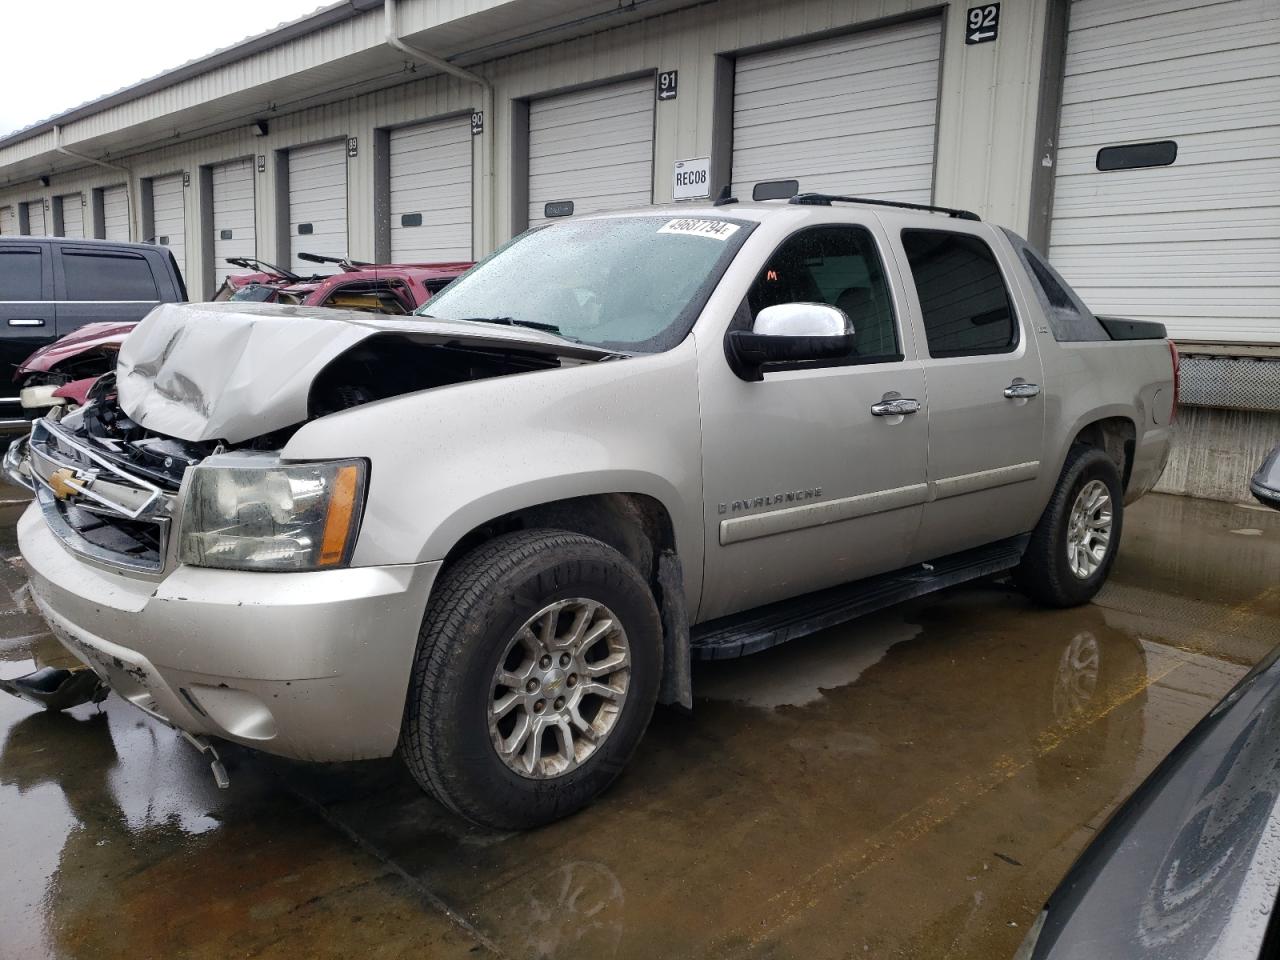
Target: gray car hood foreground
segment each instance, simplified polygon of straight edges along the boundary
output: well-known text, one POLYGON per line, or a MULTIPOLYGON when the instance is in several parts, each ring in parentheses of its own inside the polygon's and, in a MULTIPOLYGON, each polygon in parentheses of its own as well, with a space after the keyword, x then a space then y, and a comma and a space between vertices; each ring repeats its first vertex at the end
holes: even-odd
POLYGON ((1254 668, 1186 737, 1121 808, 1083 854, 1048 902, 1033 960, 1093 960, 1116 957, 1174 960, 1253 960, 1260 957, 1280 888, 1280 647, 1254 668))
POLYGON ((395 335, 421 342, 516 350, 578 360, 592 360, 611 355, 611 351, 576 343, 532 329, 471 322, 389 317, 324 308, 245 303, 161 304, 142 321, 122 343, 116 368, 119 405, 130 418, 148 430, 189 441, 220 440, 235 444, 307 420, 311 383, 335 358, 372 337, 395 335))

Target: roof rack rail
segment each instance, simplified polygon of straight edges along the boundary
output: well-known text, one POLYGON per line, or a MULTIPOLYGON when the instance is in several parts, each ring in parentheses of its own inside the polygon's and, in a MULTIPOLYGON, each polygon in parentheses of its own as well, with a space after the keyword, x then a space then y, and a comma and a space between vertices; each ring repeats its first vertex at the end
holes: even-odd
POLYGON ((970 211, 953 208, 896 201, 889 201, 857 197, 816 193, 800 193, 790 198, 789 203, 800 205, 819 205, 828 206, 835 202, 855 203, 940 213, 958 219, 980 221, 981 217, 970 211))

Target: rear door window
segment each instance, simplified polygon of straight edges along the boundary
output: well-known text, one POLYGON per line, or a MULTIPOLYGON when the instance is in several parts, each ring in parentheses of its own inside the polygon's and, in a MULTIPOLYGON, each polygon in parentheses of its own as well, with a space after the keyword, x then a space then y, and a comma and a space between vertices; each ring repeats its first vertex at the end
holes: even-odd
POLYGON ((902 239, 920 302, 930 355, 935 358, 999 353, 1013 350, 1017 343, 1016 315, 994 254, 984 241, 972 235, 941 230, 903 230, 902 239))
POLYGON ((62 263, 66 299, 72 301, 156 301, 160 298, 157 285, 149 264, 143 256, 121 252, 103 253, 62 249, 62 263))
POLYGON ((40 301, 44 299, 42 288, 42 252, 37 248, 25 249, 0 249, 0 302, 25 301, 40 301))

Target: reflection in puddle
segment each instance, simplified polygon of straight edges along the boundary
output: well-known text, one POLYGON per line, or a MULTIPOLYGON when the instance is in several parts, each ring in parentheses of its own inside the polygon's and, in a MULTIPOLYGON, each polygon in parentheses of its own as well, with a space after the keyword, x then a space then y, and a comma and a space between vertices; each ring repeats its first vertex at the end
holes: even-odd
MULTIPOLYGON (((28 901, 20 916, 8 917, 0 906, 0 922, 7 933, 31 944, 30 956, 39 955, 36 926, 42 917, 63 923, 101 909, 104 880, 119 870, 127 851, 142 847, 157 851, 173 848, 219 825, 209 812, 218 798, 207 795, 213 788, 191 779, 191 768, 174 733, 118 709, 108 713, 85 707, 64 713, 30 712, 10 725, 0 744, 0 804, 5 810, 4 862, 21 865, 24 887, 37 877, 44 877, 46 910, 34 910, 28 901), (25 803, 17 803, 4 796, 12 790, 25 803)), ((5 697, 2 716, 34 709, 5 697)), ((58 930, 44 931, 48 939, 58 943, 58 930)))
POLYGON ((625 893, 617 877, 605 864, 591 861, 572 861, 550 869, 540 876, 536 869, 519 885, 524 891, 512 912, 512 927, 521 933, 514 938, 516 946, 512 955, 533 960, 581 956, 607 960, 616 956, 624 930, 625 893))
POLYGON ((1073 637, 1063 649, 1051 700, 1055 723, 1066 723, 1072 716, 1082 712, 1094 695, 1098 680, 1101 657, 1097 638, 1092 632, 1084 631, 1073 637))
POLYGON ((921 628, 904 622, 891 613, 867 618, 850 627, 840 629, 855 636, 825 643, 821 637, 793 643, 767 656, 755 656, 718 663, 715 669, 699 669, 694 688, 699 699, 736 702, 764 708, 785 706, 802 707, 820 700, 825 691, 847 686, 856 682, 866 670, 880 662, 892 647, 919 635, 921 628), (786 656, 785 666, 777 659, 786 656))

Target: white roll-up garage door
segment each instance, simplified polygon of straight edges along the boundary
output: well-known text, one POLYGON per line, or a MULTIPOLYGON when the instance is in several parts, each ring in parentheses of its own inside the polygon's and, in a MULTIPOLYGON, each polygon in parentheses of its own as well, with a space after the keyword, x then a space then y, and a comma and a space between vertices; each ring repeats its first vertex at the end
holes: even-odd
POLYGON ((84 207, 81 194, 77 193, 61 196, 62 226, 62 236, 69 238, 84 238, 84 207))
POLYGON ((735 196, 750 198, 753 186, 760 181, 796 179, 801 190, 929 203, 932 195, 941 30, 941 21, 936 17, 820 41, 800 44, 738 57, 736 62, 733 119, 733 179, 735 196))
POLYGON ((178 174, 152 179, 152 215, 155 244, 167 247, 173 253, 184 279, 186 275, 185 252, 185 213, 183 175, 178 174))
POLYGON ((431 262, 469 260, 472 256, 472 138, 469 118, 459 118, 391 130, 389 142, 390 194, 390 243, 392 260, 396 262, 431 262))
POLYGON ((291 149, 288 157, 290 239, 293 270, 306 274, 317 272, 317 266, 297 258, 299 251, 337 257, 346 257, 348 251, 346 146, 344 140, 291 149))
POLYGON ((1183 0, 1149 0, 1120 4, 1103 0, 1076 0, 1070 16, 1049 256, 1094 311, 1162 321, 1176 339, 1280 344, 1280 69, 1280 5, 1272 0, 1228 0, 1210 5, 1183 0), (1110 147, 1132 148, 1107 151, 1102 162, 1128 168, 1099 171, 1099 150, 1110 147), (1176 157, 1170 165, 1132 167, 1133 162, 1168 161, 1174 153, 1168 142, 1176 143, 1176 157))
POLYGON ((48 235, 43 199, 29 201, 25 204, 28 224, 27 235, 32 236, 43 236, 48 235))
POLYGON ((533 101, 529 110, 529 225, 544 221, 545 204, 551 201, 573 201, 575 214, 647 205, 652 202, 653 184, 654 79, 650 78, 607 85, 533 101))
POLYGON ((18 232, 15 212, 12 206, 0 207, 0 235, 5 236, 16 235, 18 232))
POLYGON ((104 234, 106 240, 130 241, 128 197, 127 189, 124 184, 104 189, 102 194, 103 202, 104 234))
POLYGON ((255 226, 255 183, 253 162, 250 157, 212 166, 211 172, 213 218, 213 244, 215 289, 220 287, 229 274, 246 272, 241 268, 233 267, 226 262, 227 257, 255 257, 257 252, 255 226))

